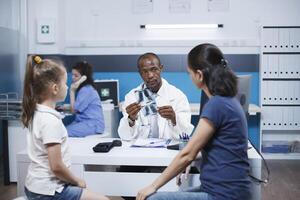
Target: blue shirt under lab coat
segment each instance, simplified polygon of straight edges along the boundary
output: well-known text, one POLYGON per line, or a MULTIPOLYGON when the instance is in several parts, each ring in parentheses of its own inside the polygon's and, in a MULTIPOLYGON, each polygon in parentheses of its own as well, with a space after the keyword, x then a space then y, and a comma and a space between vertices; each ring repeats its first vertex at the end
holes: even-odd
POLYGON ((85 85, 77 92, 75 101, 74 108, 76 114, 74 122, 70 124, 67 128, 69 136, 79 137, 83 137, 85 136, 104 132, 105 127, 104 123, 103 110, 98 92, 90 85, 85 85))

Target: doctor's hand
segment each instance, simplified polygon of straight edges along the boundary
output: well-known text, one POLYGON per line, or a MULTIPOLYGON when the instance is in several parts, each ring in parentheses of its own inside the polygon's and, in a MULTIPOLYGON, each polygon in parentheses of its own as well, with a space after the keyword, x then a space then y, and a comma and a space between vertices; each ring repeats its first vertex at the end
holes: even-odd
POLYGON ((133 121, 135 121, 137 119, 137 115, 138 113, 141 109, 142 108, 140 104, 137 103, 133 103, 129 105, 126 108, 126 113, 127 113, 129 118, 133 121))
POLYGON ((139 191, 136 197, 136 200, 143 200, 145 199, 152 194, 156 192, 156 190, 154 186, 152 185, 150 185, 146 187, 139 191))
POLYGON ((171 120, 172 123, 175 127, 176 123, 176 115, 172 107, 172 106, 167 105, 167 106, 158 107, 158 113, 164 118, 171 120))
POLYGON ((72 83, 70 88, 71 92, 75 92, 76 90, 80 85, 80 84, 84 82, 87 78, 84 74, 82 77, 81 75, 81 78, 77 81, 73 83, 72 83))
POLYGON ((191 165, 188 165, 185 170, 185 172, 183 172, 179 173, 176 177, 176 183, 179 187, 181 185, 183 181, 182 182, 183 177, 186 181, 188 178, 188 177, 191 167, 191 165))

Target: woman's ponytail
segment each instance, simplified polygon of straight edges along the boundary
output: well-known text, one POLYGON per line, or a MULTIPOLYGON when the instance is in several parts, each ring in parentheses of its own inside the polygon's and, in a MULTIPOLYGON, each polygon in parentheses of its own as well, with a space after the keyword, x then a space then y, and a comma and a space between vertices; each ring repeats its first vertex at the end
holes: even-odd
POLYGON ((189 66, 193 71, 200 70, 203 74, 203 80, 208 88, 209 92, 213 95, 227 96, 234 97, 237 93, 237 77, 229 67, 228 64, 219 48, 212 44, 202 44, 195 47, 190 51, 188 55, 188 60, 189 66))
POLYGON ((209 76, 208 88, 211 94, 213 95, 228 96, 232 97, 236 95, 237 93, 237 78, 230 68, 227 66, 224 67, 223 63, 219 65, 216 65, 211 72, 209 76))

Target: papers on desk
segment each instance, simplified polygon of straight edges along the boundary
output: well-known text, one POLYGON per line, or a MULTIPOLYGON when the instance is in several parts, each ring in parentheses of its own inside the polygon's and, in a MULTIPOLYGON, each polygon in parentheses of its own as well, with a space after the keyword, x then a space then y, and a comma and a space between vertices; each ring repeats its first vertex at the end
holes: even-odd
POLYGON ((131 147, 135 147, 152 148, 163 148, 167 147, 167 146, 171 141, 171 139, 160 139, 156 138, 140 139, 140 138, 136 140, 132 143, 131 147))

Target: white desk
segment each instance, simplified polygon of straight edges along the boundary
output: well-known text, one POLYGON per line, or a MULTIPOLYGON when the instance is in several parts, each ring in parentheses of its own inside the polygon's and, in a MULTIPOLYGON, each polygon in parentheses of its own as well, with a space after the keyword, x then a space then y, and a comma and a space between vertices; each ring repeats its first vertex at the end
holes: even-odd
MULTIPOLYGON (((177 155, 178 151, 170 150, 163 148, 150 149, 148 148, 130 148, 129 143, 123 142, 123 147, 115 147, 108 153, 94 153, 92 149, 93 146, 100 142, 109 141, 113 139, 105 138, 98 138, 96 136, 81 139, 75 138, 70 138, 71 156, 72 164, 71 169, 76 175, 85 179, 88 187, 93 190, 109 196, 135 196, 138 190, 151 183, 160 173, 117 172, 110 169, 114 166, 126 165, 131 166, 159 166, 164 167, 169 165, 173 158, 177 155)), ((30 161, 25 150, 17 154, 18 170, 18 195, 23 195, 24 182, 26 177, 28 165, 30 161)), ((199 178, 199 174, 191 174, 187 182, 183 184, 182 188, 177 187, 174 178, 159 191, 175 191, 192 185, 196 186, 200 184, 199 178)), ((261 165, 261 159, 255 150, 252 147, 248 152, 251 164, 252 174, 257 177, 260 177, 261 165)), ((254 200, 260 200, 260 186, 254 184, 254 200)))
MULTIPOLYGON (((249 104, 249 106, 248 111, 249 115, 256 115, 256 114, 261 112, 261 108, 258 106, 254 104, 249 104)), ((191 113, 193 115, 199 115, 200 109, 200 104, 198 103, 190 103, 191 113)))

